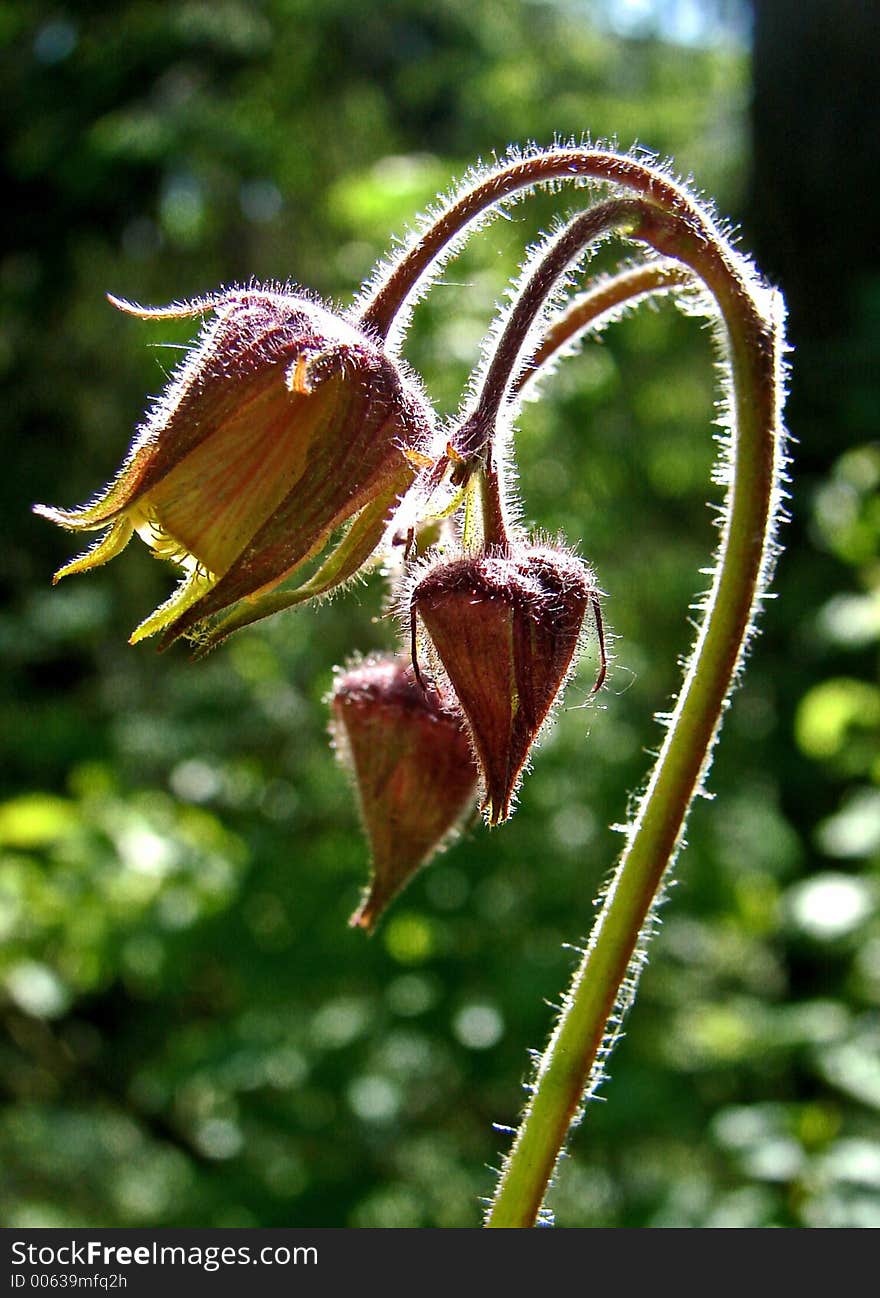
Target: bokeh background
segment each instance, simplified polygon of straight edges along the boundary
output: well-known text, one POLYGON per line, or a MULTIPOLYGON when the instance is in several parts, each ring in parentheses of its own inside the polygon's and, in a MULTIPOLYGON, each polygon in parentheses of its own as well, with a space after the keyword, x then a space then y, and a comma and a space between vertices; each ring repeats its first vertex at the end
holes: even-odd
MULTIPOLYGON (((32 501, 81 504, 115 471, 143 409, 192 335, 186 322, 134 322, 112 312, 105 291, 156 304, 247 278, 294 279, 343 302, 419 210, 475 160, 515 142, 589 133, 668 154, 740 227, 744 244, 789 298, 794 346, 789 422, 796 444, 787 552, 710 776, 714 802, 700 801, 612 1077, 575 1136, 550 1201, 559 1226, 880 1226, 880 918, 880 753, 877 375, 880 286, 875 232, 877 7, 854 0, 484 0, 322 0, 5 1, 0 10, 3 201, 0 255, 3 474, 0 874, 0 1220, 14 1226, 476 1226, 503 1140, 491 1125, 516 1121, 530 1048, 542 1046, 600 885, 619 847, 613 830, 644 777, 691 633, 686 620, 715 536, 709 509, 714 388, 707 332, 666 305, 642 310, 568 362, 521 419, 518 443, 526 517, 581 542, 606 590, 617 660, 601 705, 585 709, 593 667, 586 662, 525 786, 516 820, 491 835, 479 827, 414 882, 372 941, 345 927, 366 877, 366 857, 347 783, 328 750, 324 699, 334 663, 393 641, 378 579, 326 607, 287 614, 239 636, 201 664, 125 644, 129 630, 170 591, 173 575, 135 543, 107 569, 49 590, 73 540, 28 513, 32 501)), ((535 233, 578 197, 533 198, 473 242, 417 311, 407 350, 442 413, 453 411, 497 301, 535 233)))

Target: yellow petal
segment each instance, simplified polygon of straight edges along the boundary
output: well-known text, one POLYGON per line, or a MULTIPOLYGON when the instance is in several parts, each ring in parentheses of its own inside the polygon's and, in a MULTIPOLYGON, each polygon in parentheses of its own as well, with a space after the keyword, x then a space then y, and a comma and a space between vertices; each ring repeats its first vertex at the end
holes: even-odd
POLYGON ((126 515, 117 520, 97 542, 89 549, 62 567, 54 574, 53 585, 58 583, 62 578, 83 572, 104 564, 113 558, 125 548, 133 533, 133 523, 126 515))
POLYGON ((129 638, 129 643, 133 645, 142 640, 158 633, 208 591, 217 582, 215 577, 198 572, 185 578, 169 599, 152 614, 137 626, 129 638))
MULTIPOLYGON (((393 482, 384 494, 379 495, 354 518, 340 542, 311 577, 293 589, 278 589, 278 581, 236 602, 228 616, 204 630, 204 634, 199 636, 199 656, 213 648, 234 631, 275 613, 320 597, 350 580, 367 562, 379 543, 387 525, 389 512, 405 487, 408 478, 403 485, 398 481, 393 482)), ((166 641, 172 643, 173 631, 166 641)))

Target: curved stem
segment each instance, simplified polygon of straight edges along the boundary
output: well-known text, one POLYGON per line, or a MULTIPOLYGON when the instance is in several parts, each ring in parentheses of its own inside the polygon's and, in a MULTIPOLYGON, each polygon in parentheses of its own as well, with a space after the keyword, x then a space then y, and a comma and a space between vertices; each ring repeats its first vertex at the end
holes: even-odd
POLYGON ((558 281, 568 268, 590 245, 609 232, 623 232, 638 225, 646 211, 645 200, 628 198, 611 200, 584 211, 569 223, 536 262, 518 292, 512 309, 497 340, 484 374, 471 412, 463 422, 452 441, 456 452, 465 461, 482 454, 491 441, 502 405, 509 394, 519 361, 535 322, 558 281))
POLYGON ((535 187, 564 181, 579 184, 592 180, 622 186, 687 221, 707 239, 718 238, 711 223, 687 192, 663 171, 628 156, 606 150, 581 147, 550 149, 522 157, 478 175, 473 184, 466 186, 421 233, 417 233, 386 273, 377 279, 372 289, 362 297, 355 313, 361 326, 386 339, 399 313, 425 277, 437 272, 467 229, 516 194, 535 187))
POLYGON ((619 316, 621 309, 634 304, 644 297, 670 292, 676 288, 693 286, 694 278, 689 269, 674 261, 656 261, 633 267, 594 283, 581 295, 572 302, 568 309, 550 324, 540 345, 512 384, 511 393, 517 395, 535 375, 565 348, 589 331, 596 332, 619 316))
POLYGON ((652 914, 667 869, 680 844, 688 809, 705 773, 728 696, 737 674, 772 563, 784 457, 781 412, 782 303, 780 297, 761 285, 719 235, 707 240, 704 232, 653 206, 644 205, 643 218, 631 236, 688 265, 704 282, 716 299, 724 327, 724 358, 730 370, 730 479, 719 559, 701 627, 663 745, 591 935, 587 949, 566 996, 563 1009, 537 1070, 529 1103, 503 1170, 486 1222, 489 1227, 528 1227, 535 1223, 567 1135, 602 1076, 602 1063, 614 1042, 618 1022, 634 997, 652 914))

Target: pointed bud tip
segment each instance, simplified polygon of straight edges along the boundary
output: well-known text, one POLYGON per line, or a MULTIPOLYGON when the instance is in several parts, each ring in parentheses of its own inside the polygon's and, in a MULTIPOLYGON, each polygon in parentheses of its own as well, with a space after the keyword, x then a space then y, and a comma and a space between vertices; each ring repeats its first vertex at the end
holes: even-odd
POLYGON ((477 773, 461 716, 450 710, 436 691, 421 689, 408 662, 401 658, 376 658, 353 664, 337 676, 331 698, 337 755, 351 773, 359 801, 362 821, 371 848, 372 872, 369 889, 350 923, 370 933, 390 902, 445 843, 476 799, 477 773))
POLYGON ((348 927, 359 929, 368 937, 374 936, 379 915, 373 912, 369 897, 351 916, 348 921, 348 927))
POLYGON ((491 796, 487 796, 480 806, 485 822, 489 828, 497 828, 508 820, 513 813, 512 796, 503 799, 500 803, 496 803, 491 796))
POLYGON ((76 521, 76 511, 68 511, 60 508, 38 503, 31 506, 32 513, 68 530, 72 530, 71 523, 76 521))

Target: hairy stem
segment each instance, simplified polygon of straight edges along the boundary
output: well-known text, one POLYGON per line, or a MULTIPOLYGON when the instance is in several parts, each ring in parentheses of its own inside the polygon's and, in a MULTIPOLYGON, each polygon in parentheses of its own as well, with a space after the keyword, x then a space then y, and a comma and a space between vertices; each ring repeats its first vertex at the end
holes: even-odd
POLYGON ((490 548, 496 551, 507 550, 510 545, 501 486, 501 474, 493 456, 490 456, 490 462, 485 469, 480 489, 481 495, 483 548, 490 548))
POLYGON ((550 244, 520 287, 513 307, 496 342, 484 374, 472 409, 453 438, 453 445, 459 456, 466 461, 483 454, 492 441, 500 410, 511 389, 521 355, 535 323, 558 281, 572 263, 580 257, 590 245, 609 232, 623 232, 638 225, 644 214, 645 205, 642 199, 613 199, 587 210, 575 217, 550 244))
POLYGON ((772 562, 784 456, 781 411, 782 304, 778 296, 760 284, 737 254, 702 220, 695 224, 688 215, 643 203, 641 220, 630 236, 689 266, 704 282, 716 300, 724 328, 722 340, 725 368, 729 369, 730 473, 724 527, 715 575, 698 636, 664 742, 582 960, 564 1000, 563 1009, 536 1072, 530 1101, 506 1161, 485 1224, 490 1227, 527 1227, 535 1224, 569 1129, 602 1076, 602 1062, 614 1040, 616 1024, 633 999, 654 906, 680 842, 688 810, 706 770, 727 699, 738 672, 772 562))
POLYGON ((545 150, 521 157, 481 174, 460 192, 421 233, 416 234, 398 258, 360 301, 355 313, 361 325, 381 338, 387 338, 397 317, 421 283, 435 273, 459 243, 468 228, 520 192, 540 186, 563 182, 582 184, 591 180, 623 187, 687 221, 707 238, 716 237, 712 224, 687 192, 662 171, 628 156, 601 149, 571 147, 545 150))
POLYGON ((674 261, 656 261, 633 267, 598 281, 572 302, 568 309, 550 324, 538 348, 512 384, 511 393, 518 394, 536 374, 564 349, 588 332, 597 332, 606 324, 617 318, 620 311, 646 297, 669 292, 677 288, 691 286, 694 282, 693 275, 686 267, 674 261))

